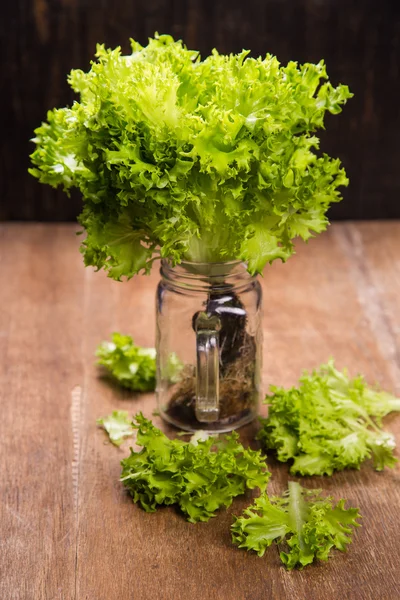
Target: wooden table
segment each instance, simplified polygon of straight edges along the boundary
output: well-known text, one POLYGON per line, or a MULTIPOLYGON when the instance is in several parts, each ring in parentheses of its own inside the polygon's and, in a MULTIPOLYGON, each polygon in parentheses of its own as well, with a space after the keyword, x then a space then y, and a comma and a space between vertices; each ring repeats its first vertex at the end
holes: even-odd
MULTIPOLYGON (((140 345, 154 345, 154 295, 158 274, 156 268, 150 277, 137 277, 122 285, 83 267, 74 225, 0 225, 1 288, 0 299, 1 437, 1 534, 0 600, 266 600, 270 599, 311 600, 394 600, 400 597, 400 494, 398 469, 377 473, 367 464, 359 471, 341 472, 332 477, 304 479, 305 485, 322 488, 360 508, 364 518, 346 555, 337 551, 328 563, 320 563, 301 571, 285 572, 274 547, 261 559, 230 545, 231 517, 249 503, 251 495, 235 500, 232 507, 205 524, 191 525, 171 507, 149 515, 132 503, 119 482, 120 461, 128 452, 127 444, 122 450, 105 443, 106 436, 96 425, 96 419, 116 409, 141 410, 150 417, 155 405, 153 395, 136 396, 114 389, 99 379, 93 356, 96 345, 116 330, 132 334, 140 345)), ((270 383, 294 384, 303 368, 313 368, 333 355, 339 367, 347 365, 352 373, 363 372, 370 382, 377 381, 387 390, 400 392, 400 223, 337 224, 308 244, 298 244, 298 253, 286 265, 276 264, 266 270, 262 282, 264 289, 264 391, 270 383)), ((269 458, 272 475, 270 491, 280 494, 286 487, 289 469, 269 458)), ((385 420, 386 428, 400 436, 400 416, 392 415, 385 420)), ((256 430, 255 423, 242 431, 243 440, 250 441, 256 430)))

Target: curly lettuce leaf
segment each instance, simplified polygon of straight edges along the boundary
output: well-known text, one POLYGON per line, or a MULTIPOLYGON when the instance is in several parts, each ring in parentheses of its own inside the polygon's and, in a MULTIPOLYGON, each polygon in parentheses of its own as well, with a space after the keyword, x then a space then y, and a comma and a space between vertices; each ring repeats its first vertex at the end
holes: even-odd
POLYGON ((296 567, 302 568, 312 563, 316 559, 327 561, 333 547, 344 552, 351 541, 352 527, 358 527, 359 510, 355 508, 345 509, 345 500, 341 500, 335 505, 331 497, 323 498, 320 490, 307 490, 296 482, 289 482, 288 492, 282 497, 269 497, 265 492, 253 502, 254 504, 246 509, 241 517, 236 517, 231 529, 233 543, 244 549, 255 551, 261 558, 268 547, 275 543, 281 548, 280 557, 286 568, 290 570, 296 567))
POLYGON ((115 446, 120 446, 126 438, 133 435, 134 431, 127 411, 113 411, 112 414, 98 419, 97 424, 103 427, 108 434, 110 440, 115 446))
POLYGON ((137 429, 137 444, 144 447, 139 453, 131 449, 131 455, 122 461, 122 470, 121 479, 135 502, 148 512, 153 512, 161 505, 177 505, 190 522, 207 521, 221 508, 230 506, 234 497, 243 494, 247 488, 265 490, 269 476, 265 461, 260 452, 244 448, 239 442, 237 432, 218 440, 212 437, 198 436, 191 442, 170 439, 139 412, 132 426, 137 429))
POLYGON ((297 236, 306 240, 328 227, 326 212, 330 204, 341 199, 339 188, 349 183, 339 161, 319 152, 318 130, 323 128, 325 113, 338 114, 352 95, 344 84, 334 87, 329 82, 324 62, 281 65, 273 55, 251 59, 247 50, 239 54, 221 55, 215 50, 204 59, 168 35, 156 36, 144 47, 132 40, 132 53, 124 56, 119 48, 110 50, 98 44, 95 60, 88 72, 73 69, 68 82, 80 98, 72 106, 49 111, 45 122, 35 130, 31 174, 44 183, 65 189, 78 188, 83 196, 84 208, 79 220, 87 234, 81 246, 85 264, 104 269, 116 280, 149 270, 156 255, 167 257, 174 263, 186 260, 211 262, 238 259, 246 260, 250 273, 261 272, 265 265, 279 258, 284 261, 294 253, 293 241, 297 236))
POLYGON ((300 387, 287 389, 271 386, 272 395, 267 395, 265 403, 269 405, 268 419, 262 419, 262 428, 257 436, 266 448, 276 450, 278 460, 284 462, 292 460, 290 473, 304 475, 330 475, 335 471, 347 468, 360 468, 361 463, 372 457, 375 469, 379 471, 387 467, 393 467, 397 461, 393 453, 395 446, 394 436, 380 428, 380 418, 392 411, 400 410, 400 400, 388 393, 369 387, 362 376, 350 379, 346 370, 340 372, 335 367, 333 359, 309 375, 306 371, 300 379, 300 387))
POLYGON ((98 358, 97 364, 106 368, 112 376, 121 386, 131 390, 145 392, 155 390, 156 370, 156 350, 153 348, 144 348, 135 345, 131 337, 127 335, 123 335, 119 333, 112 333, 112 341, 103 341, 96 350, 96 355, 98 358))
MULTIPOLYGON (((124 335, 116 332, 112 334, 112 341, 104 341, 100 343, 96 350, 96 355, 98 358, 97 364, 106 368, 111 375, 121 386, 131 390, 145 392, 154 390, 156 381, 156 350, 153 348, 145 348, 135 345, 133 339, 128 335, 124 335)), ((176 383, 179 379, 184 365, 176 353, 173 352, 169 354, 165 369, 165 375, 168 379, 170 383, 176 383)))

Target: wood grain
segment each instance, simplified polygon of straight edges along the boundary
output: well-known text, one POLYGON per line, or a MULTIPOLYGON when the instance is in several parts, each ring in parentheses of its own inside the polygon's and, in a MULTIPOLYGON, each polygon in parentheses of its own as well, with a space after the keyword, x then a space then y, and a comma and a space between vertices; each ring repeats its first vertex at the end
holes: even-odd
MULTIPOLYGON (((171 507, 149 515, 132 503, 119 484, 120 461, 128 452, 127 444, 120 450, 106 443, 105 434, 96 427, 96 419, 114 409, 141 410, 150 417, 155 406, 153 394, 136 396, 116 389, 100 379, 92 358, 96 344, 115 330, 131 333, 140 345, 154 344, 154 295, 158 272, 120 285, 82 266, 74 225, 12 225, 0 226, 0 367, 2 423, 0 442, 0 514, 2 551, 0 557, 0 598, 7 600, 186 600, 190 598, 236 600, 339 600, 391 600, 398 597, 398 574, 400 566, 400 482, 399 469, 376 473, 368 463, 359 471, 341 472, 331 477, 303 479, 308 487, 320 487, 360 508, 364 519, 347 554, 337 552, 329 562, 291 573, 285 572, 273 547, 262 559, 231 546, 229 530, 233 514, 238 514, 252 496, 236 499, 231 509, 205 524, 191 525, 171 507)), ((303 368, 313 368, 332 355, 339 366, 347 365, 352 373, 361 372, 387 389, 400 391, 399 362, 400 222, 333 225, 329 232, 298 248, 298 253, 286 265, 276 264, 266 270, 262 283, 264 290, 264 390, 271 383, 294 384, 303 368)), ((287 485, 288 469, 270 457, 271 491, 280 494, 287 485)), ((400 416, 387 417, 386 427, 400 436, 400 416)), ((253 443, 255 423, 241 430, 243 441, 253 443)), ((173 433, 156 418, 156 423, 173 433)))
POLYGON ((3 92, 0 98, 0 114, 4 120, 2 128, 3 142, 0 148, 0 220, 73 221, 82 208, 79 194, 67 198, 63 192, 40 184, 27 173, 34 129, 44 120, 49 109, 72 104, 74 97, 65 79, 72 68, 88 69, 98 42, 129 51, 129 38, 133 37, 143 44, 157 31, 182 38, 189 47, 197 49, 206 57, 215 46, 222 53, 239 52, 244 48, 250 49, 253 56, 275 54, 283 64, 291 60, 316 62, 325 59, 332 83, 346 83, 355 94, 339 117, 327 117, 327 130, 322 135, 321 151, 341 158, 350 178, 351 187, 344 191, 345 202, 332 206, 332 218, 400 218, 398 165, 400 161, 399 133, 400 129, 399 89, 400 39, 400 3, 394 0, 265 0, 132 0, 63 0, 57 3, 46 0, 14 0, 2 3, 0 25, 3 65, 0 75, 3 92))

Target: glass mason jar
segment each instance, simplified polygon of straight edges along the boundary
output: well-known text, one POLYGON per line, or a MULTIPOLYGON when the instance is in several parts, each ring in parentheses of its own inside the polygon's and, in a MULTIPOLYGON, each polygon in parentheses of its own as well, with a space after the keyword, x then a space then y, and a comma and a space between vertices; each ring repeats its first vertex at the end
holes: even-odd
POLYGON ((258 410, 262 345, 261 308, 262 291, 258 280, 249 274, 244 263, 240 261, 220 263, 201 263, 183 262, 173 267, 166 259, 161 261, 161 280, 157 289, 157 395, 159 411, 164 419, 184 430, 195 431, 200 429, 215 432, 230 431, 253 420, 258 410))

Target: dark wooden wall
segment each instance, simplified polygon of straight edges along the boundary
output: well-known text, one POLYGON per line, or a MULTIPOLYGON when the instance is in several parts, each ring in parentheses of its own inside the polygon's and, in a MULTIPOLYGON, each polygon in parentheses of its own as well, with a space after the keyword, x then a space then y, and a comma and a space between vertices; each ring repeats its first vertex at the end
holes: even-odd
POLYGON ((0 113, 4 122, 1 132, 1 200, 0 219, 43 220, 72 220, 81 208, 78 194, 69 199, 63 193, 41 185, 26 173, 33 145, 28 142, 34 129, 45 116, 46 109, 71 103, 72 95, 66 82, 66 74, 73 68, 87 69, 98 41, 112 47, 119 45, 128 51, 130 36, 143 43, 156 31, 182 38, 189 47, 198 49, 206 56, 214 46, 226 54, 248 48, 255 55, 274 53, 283 62, 293 59, 302 62, 325 58, 332 82, 349 84, 355 95, 339 117, 329 117, 322 141, 323 150, 342 159, 352 182, 344 194, 345 200, 331 210, 331 218, 400 218, 400 0, 110 0, 10 0, 2 3, 1 34, 2 80, 0 113))

